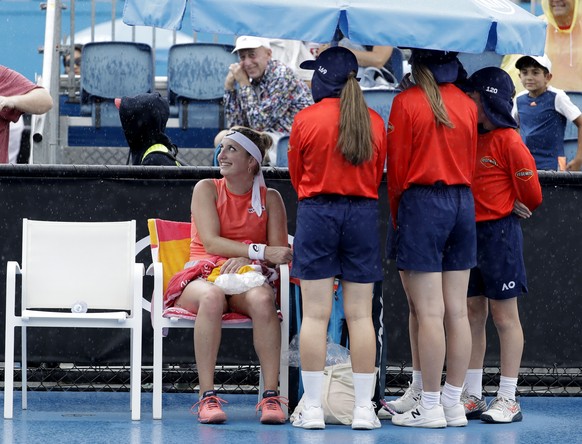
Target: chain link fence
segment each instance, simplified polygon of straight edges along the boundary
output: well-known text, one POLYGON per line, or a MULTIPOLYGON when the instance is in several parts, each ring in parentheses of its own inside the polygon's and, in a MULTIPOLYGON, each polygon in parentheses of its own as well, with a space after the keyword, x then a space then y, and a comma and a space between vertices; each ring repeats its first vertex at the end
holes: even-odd
MULTIPOLYGON (((29 390, 46 391, 129 391, 130 369, 126 366, 77 366, 73 364, 41 364, 37 367, 29 368, 27 376, 29 390)), ((582 368, 540 368, 522 368, 518 380, 518 396, 582 396, 582 368)), ((235 393, 254 394, 258 393, 260 367, 256 365, 242 365, 230 366, 225 365, 216 367, 215 378, 215 387, 223 393, 235 393)), ((170 393, 196 392, 198 388, 198 376, 195 364, 166 365, 163 372, 163 392, 170 393)), ((386 377, 385 396, 399 396, 403 394, 411 380, 412 368, 403 366, 386 366, 386 377)), ((495 395, 499 383, 500 371, 499 367, 485 367, 483 378, 484 395, 489 396, 495 395)), ((142 389, 147 392, 152 390, 153 373, 151 367, 143 367, 142 372, 142 389)), ((15 387, 20 389, 22 378, 21 370, 17 370, 15 376, 15 387)), ((2 368, 0 376, 4 381, 4 369, 2 368)))
MULTIPOLYGON (((102 147, 63 147, 63 163, 71 165, 125 165, 127 163, 129 148, 102 147)), ((179 150, 178 156, 182 161, 191 166, 212 166, 214 149, 210 148, 185 148, 179 150)))

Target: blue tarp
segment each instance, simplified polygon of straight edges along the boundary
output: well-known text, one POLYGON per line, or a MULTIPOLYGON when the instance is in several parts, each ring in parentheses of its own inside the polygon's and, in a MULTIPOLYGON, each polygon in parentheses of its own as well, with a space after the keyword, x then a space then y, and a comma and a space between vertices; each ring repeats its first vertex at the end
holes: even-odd
MULTIPOLYGON (((190 0, 192 28, 196 31, 221 34, 248 35, 319 42, 332 42, 337 28, 352 41, 367 45, 386 45, 448 50, 470 53, 480 53, 486 50, 494 51, 500 54, 517 53, 540 55, 544 52, 546 23, 509 0, 280 0, 190 0)), ((125 0, 124 21, 128 24, 176 28, 182 21, 187 0, 125 0)))

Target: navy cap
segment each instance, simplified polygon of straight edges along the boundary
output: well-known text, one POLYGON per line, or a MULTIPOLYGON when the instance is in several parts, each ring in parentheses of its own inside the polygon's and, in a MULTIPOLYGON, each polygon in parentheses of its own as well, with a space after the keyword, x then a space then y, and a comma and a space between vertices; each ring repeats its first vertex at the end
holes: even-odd
POLYGON ((437 83, 453 83, 457 81, 459 77, 464 71, 460 62, 457 57, 458 52, 413 48, 412 50, 410 64, 421 63, 429 68, 433 75, 437 83))
POLYGON ((313 97, 315 102, 328 97, 339 97, 343 88, 347 81, 350 73, 356 74, 358 70, 358 63, 354 54, 349 50, 343 47, 337 46, 329 48, 322 52, 316 60, 306 60, 300 64, 300 68, 305 69, 314 70, 311 87, 313 97))
POLYGON ((496 67, 487 67, 477 71, 470 76, 465 86, 467 90, 480 92, 483 109, 487 117, 496 127, 507 128, 517 128, 518 125, 512 115, 513 103, 513 99, 515 88, 511 77, 503 69, 496 67))

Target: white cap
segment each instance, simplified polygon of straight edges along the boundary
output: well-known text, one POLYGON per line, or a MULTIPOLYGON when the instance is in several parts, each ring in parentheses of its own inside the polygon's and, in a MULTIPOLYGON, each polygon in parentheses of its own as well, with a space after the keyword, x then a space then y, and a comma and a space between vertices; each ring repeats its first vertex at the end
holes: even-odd
POLYGON ((552 69, 552 65, 550 60, 546 54, 542 56, 525 56, 521 57, 516 61, 515 65, 517 69, 521 69, 521 67, 524 63, 530 59, 536 62, 544 68, 546 68, 551 74, 552 69))
POLYGON ((231 52, 234 53, 243 49, 253 49, 261 47, 261 46, 265 48, 270 49, 270 44, 268 39, 258 37, 250 36, 241 36, 237 38, 235 49, 231 52))

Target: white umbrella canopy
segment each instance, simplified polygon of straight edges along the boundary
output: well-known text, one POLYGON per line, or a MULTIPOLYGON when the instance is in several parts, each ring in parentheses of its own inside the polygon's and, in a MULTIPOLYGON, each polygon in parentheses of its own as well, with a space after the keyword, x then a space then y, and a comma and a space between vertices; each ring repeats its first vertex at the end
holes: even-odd
MULTIPOLYGON (((546 23, 509 0, 190 0, 192 28, 197 31, 221 34, 247 35, 319 42, 333 41, 337 28, 352 41, 366 45, 386 45, 456 51, 470 53, 480 53, 484 51, 494 51, 500 54, 519 53, 537 55, 544 53, 546 23)), ((187 0, 126 0, 124 11, 124 22, 133 25, 146 25, 171 28, 179 27, 185 10, 187 0)))

